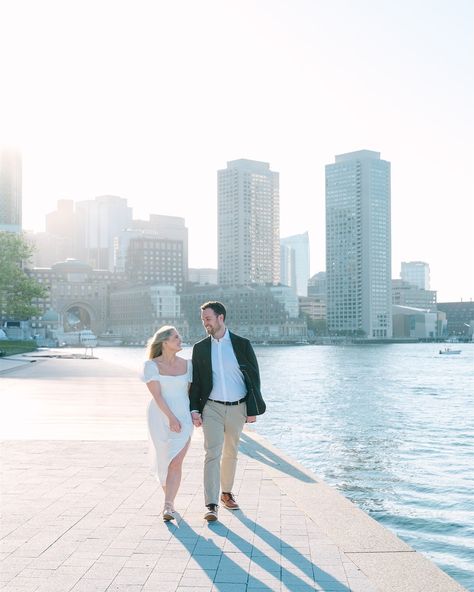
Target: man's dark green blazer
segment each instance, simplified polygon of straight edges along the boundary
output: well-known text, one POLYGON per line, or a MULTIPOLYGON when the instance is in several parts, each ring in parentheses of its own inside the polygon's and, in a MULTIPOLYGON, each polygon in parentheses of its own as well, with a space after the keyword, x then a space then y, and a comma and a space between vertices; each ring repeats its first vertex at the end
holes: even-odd
MULTIPOLYGON (((246 383, 247 391, 246 402, 248 416, 260 415, 265 412, 266 406, 260 391, 260 377, 258 363, 250 341, 229 331, 232 346, 246 383)), ((211 337, 209 336, 194 345, 192 355, 193 377, 190 392, 190 409, 202 412, 205 405, 213 388, 211 358, 211 337)))

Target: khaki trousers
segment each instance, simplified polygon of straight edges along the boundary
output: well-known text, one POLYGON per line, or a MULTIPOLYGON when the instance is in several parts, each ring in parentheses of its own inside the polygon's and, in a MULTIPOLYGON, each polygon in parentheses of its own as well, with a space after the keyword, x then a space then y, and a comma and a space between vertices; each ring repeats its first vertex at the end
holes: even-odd
POLYGON ((205 405, 202 413, 205 456, 204 465, 204 489, 205 505, 219 503, 219 496, 220 488, 225 492, 232 492, 237 463, 237 456, 240 437, 247 416, 246 403, 243 402, 237 405, 225 405, 209 400, 205 405))

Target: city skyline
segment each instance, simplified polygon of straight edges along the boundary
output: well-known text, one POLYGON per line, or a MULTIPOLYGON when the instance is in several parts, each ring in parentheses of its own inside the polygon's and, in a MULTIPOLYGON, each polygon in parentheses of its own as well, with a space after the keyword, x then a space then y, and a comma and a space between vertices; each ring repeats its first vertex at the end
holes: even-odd
POLYGON ((228 161, 243 158, 265 161, 280 174, 281 237, 310 232, 311 274, 325 269, 324 168, 338 154, 365 149, 377 151, 392 164, 392 276, 398 278, 402 261, 425 261, 430 265, 431 288, 438 291, 439 302, 474 298, 471 250, 474 140, 473 127, 473 4, 468 1, 371 2, 318 2, 242 1, 237 12, 231 3, 210 1, 165 3, 144 1, 139 3, 85 2, 79 14, 63 3, 49 0, 39 6, 28 2, 28 20, 25 16, 25 3, 11 3, 3 9, 4 33, 0 42, 6 61, 4 79, 10 79, 9 92, 0 94, 0 143, 20 146, 23 156, 23 228, 42 231, 45 214, 54 210, 59 199, 87 200, 106 194, 126 198, 136 218, 147 218, 149 213, 184 217, 189 228, 189 267, 217 267, 217 173, 228 161))
MULTIPOLYGON (((90 200, 58 200, 55 209, 45 215, 45 218, 58 215, 58 208, 62 202, 69 202, 78 213, 85 203, 91 203, 93 206, 97 200, 117 200, 122 201, 127 204, 127 199, 118 196, 102 195, 90 200)), ((150 225, 150 220, 164 218, 183 220, 186 225, 186 218, 177 218, 172 215, 167 215, 152 213, 145 214, 140 218, 133 216, 133 208, 129 207, 133 221, 130 217, 130 227, 124 230, 132 231, 136 225, 150 225)), ((391 276, 393 280, 404 278, 404 269, 408 266, 420 265, 427 266, 428 270, 430 266, 429 262, 411 261, 401 261, 399 268, 391 270, 391 276)), ((281 249, 287 241, 299 236, 308 235, 307 231, 299 235, 284 237, 280 235, 281 249)), ((218 264, 214 267, 193 267, 189 266, 190 270, 200 271, 199 269, 218 272, 218 264)), ((467 299, 462 297, 458 300, 454 299, 448 299, 440 300, 438 295, 437 302, 451 302, 472 300, 472 298, 467 299)), ((326 267, 312 272, 309 277, 326 272, 326 267)), ((256 161, 250 161, 259 164, 267 164, 256 161)), ((32 229, 23 228, 24 231, 28 232, 32 229)), ((432 288, 436 294, 439 292, 436 288, 432 288)), ((87 257, 83 257, 80 261, 86 261, 87 257)), ((337 159, 342 155, 336 155, 337 159)), ((105 267, 99 265, 99 269, 105 267)), ((47 221, 45 225, 47 230, 47 221)), ((364 152, 371 152, 369 151, 361 151, 364 152)))

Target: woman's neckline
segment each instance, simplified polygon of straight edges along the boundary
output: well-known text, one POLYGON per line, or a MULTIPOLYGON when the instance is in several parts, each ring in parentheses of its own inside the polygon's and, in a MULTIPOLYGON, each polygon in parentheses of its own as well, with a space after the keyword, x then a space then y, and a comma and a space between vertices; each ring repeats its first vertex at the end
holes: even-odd
POLYGON ((162 372, 159 366, 157 357, 156 359, 151 360, 156 366, 160 375, 161 376, 178 377, 182 377, 187 375, 188 371, 188 361, 183 358, 179 358, 184 360, 186 365, 186 369, 184 373, 178 374, 166 374, 162 372))

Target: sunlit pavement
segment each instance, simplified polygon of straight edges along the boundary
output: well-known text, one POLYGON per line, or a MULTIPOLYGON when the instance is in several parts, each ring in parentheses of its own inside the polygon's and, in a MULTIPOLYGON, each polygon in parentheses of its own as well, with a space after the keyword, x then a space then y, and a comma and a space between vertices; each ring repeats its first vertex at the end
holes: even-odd
POLYGON ((243 509, 233 512, 219 508, 219 521, 210 525, 203 520, 202 464, 203 458, 201 430, 196 430, 185 464, 181 489, 177 499, 178 523, 164 524, 161 518, 163 491, 148 473, 145 409, 149 395, 137 376, 126 369, 95 359, 40 359, 0 375, 0 411, 2 435, 2 505, 0 590, 7 592, 188 592, 301 591, 354 592, 452 592, 464 590, 457 583, 297 463, 280 452, 251 430, 244 431, 234 493, 243 509))

